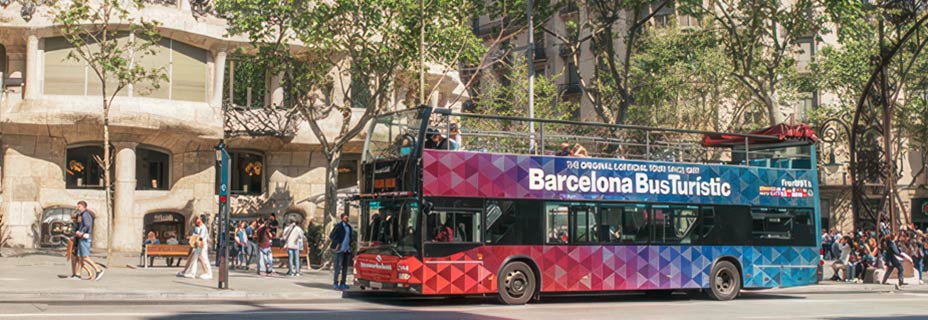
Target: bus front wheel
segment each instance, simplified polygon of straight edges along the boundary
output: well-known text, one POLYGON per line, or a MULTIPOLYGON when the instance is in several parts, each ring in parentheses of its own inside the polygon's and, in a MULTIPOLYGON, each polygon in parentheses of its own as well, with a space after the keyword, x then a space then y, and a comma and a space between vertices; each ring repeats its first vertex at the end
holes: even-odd
POLYGON ((719 261, 712 269, 710 276, 710 287, 707 293, 710 298, 715 300, 724 301, 733 299, 739 294, 741 287, 741 276, 737 267, 732 263, 728 261, 719 261))
POLYGON ((498 285, 499 299, 501 303, 509 305, 521 305, 527 303, 534 295, 536 288, 536 280, 532 268, 523 262, 516 261, 505 265, 500 272, 498 279, 498 285))

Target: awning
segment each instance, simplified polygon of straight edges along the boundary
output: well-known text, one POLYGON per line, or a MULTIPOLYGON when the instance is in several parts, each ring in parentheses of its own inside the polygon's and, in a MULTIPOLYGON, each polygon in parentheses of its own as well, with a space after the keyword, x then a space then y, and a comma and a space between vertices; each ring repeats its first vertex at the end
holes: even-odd
POLYGON ((729 147, 744 145, 746 138, 748 143, 753 145, 762 144, 774 144, 787 141, 802 140, 813 142, 818 140, 811 126, 804 124, 795 124, 793 125, 782 123, 770 127, 750 132, 748 135, 718 134, 705 134, 703 140, 703 146, 708 147, 720 147, 724 146, 729 147))

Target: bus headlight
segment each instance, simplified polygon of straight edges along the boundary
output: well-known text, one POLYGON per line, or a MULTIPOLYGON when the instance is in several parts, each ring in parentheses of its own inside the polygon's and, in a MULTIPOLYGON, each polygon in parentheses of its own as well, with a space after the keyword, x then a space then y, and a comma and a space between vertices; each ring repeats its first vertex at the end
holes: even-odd
POLYGON ((408 273, 398 273, 397 276, 398 279, 402 280, 406 280, 410 279, 410 274, 408 273))

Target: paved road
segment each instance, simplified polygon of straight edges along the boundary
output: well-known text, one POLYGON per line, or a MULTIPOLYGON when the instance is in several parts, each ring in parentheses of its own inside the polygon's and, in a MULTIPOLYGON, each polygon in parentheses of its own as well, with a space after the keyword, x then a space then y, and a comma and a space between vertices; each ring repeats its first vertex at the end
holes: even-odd
POLYGON ((806 294, 767 292, 747 292, 738 299, 728 302, 718 302, 682 295, 658 299, 641 296, 575 297, 546 297, 544 301, 523 306, 502 306, 489 299, 477 298, 455 299, 433 299, 368 296, 334 299, 319 299, 306 302, 244 301, 233 300, 202 302, 185 301, 105 302, 68 301, 45 303, 0 303, 0 319, 49 319, 66 317, 70 319, 290 319, 464 319, 558 319, 754 319, 928 319, 928 293, 860 293, 842 294, 828 293, 806 294))

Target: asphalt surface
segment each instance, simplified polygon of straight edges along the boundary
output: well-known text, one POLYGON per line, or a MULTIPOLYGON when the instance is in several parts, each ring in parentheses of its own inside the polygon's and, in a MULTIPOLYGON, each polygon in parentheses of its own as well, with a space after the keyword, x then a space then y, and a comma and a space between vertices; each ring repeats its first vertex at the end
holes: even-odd
POLYGON ((60 301, 40 303, 18 302, 0 303, 0 319, 296 319, 529 319, 533 320, 552 319, 774 319, 928 319, 928 293, 812 293, 798 294, 763 291, 745 293, 736 300, 725 302, 707 300, 698 295, 679 295, 657 298, 640 295, 625 295, 585 297, 544 297, 542 301, 522 306, 503 306, 488 298, 413 298, 374 294, 365 294, 342 298, 298 301, 250 300, 194 301, 60 301))

